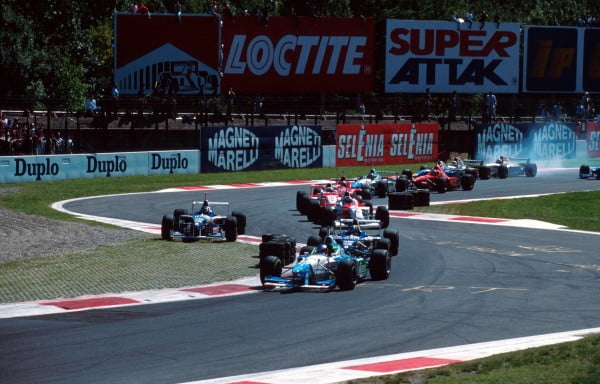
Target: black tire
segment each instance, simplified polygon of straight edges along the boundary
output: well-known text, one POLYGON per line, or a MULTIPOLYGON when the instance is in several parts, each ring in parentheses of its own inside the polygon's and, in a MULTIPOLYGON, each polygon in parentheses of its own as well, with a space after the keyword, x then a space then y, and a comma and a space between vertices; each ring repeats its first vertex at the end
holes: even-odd
POLYGON ((479 179, 483 180, 487 180, 489 179, 491 174, 491 170, 490 168, 486 166, 483 166, 479 168, 479 179))
POLYGON ((334 226, 335 224, 336 216, 335 209, 331 206, 327 206, 322 209, 321 214, 320 225, 324 227, 334 226))
POLYGON ((318 246, 318 245, 323 243, 323 240, 318 236, 314 235, 310 235, 307 240, 307 245, 310 246, 318 246))
POLYGON ((296 210, 302 213, 303 209, 304 200, 307 196, 307 193, 304 191, 297 191, 296 198, 296 210))
POLYGON ((430 191, 426 189, 418 189, 414 191, 412 191, 413 196, 414 206, 429 206, 430 204, 430 191))
POLYGON ((318 200, 313 199, 309 199, 308 209, 307 212, 307 216, 308 220, 316 223, 319 220, 321 209, 320 205, 318 200))
POLYGON ((390 249, 390 254, 391 256, 395 256, 398 254, 399 250, 399 234, 398 230, 393 230, 387 229, 383 231, 383 237, 389 239, 391 244, 390 249))
POLYGON ((395 187, 395 191, 398 192, 403 192, 407 190, 409 186, 409 182, 408 178, 404 175, 402 175, 396 179, 395 187))
POLYGON ((497 177, 501 179, 505 179, 508 177, 509 171, 507 166, 503 165, 502 165, 498 167, 497 173, 497 177))
POLYGON ((309 245, 302 247, 300 250, 299 255, 304 255, 306 253, 311 254, 315 247, 313 246, 307 246, 309 245))
POLYGON ((585 176, 590 174, 590 166, 588 165, 581 165, 579 171, 579 176, 580 178, 584 178, 585 176))
POLYGON ((276 241, 271 240, 266 242, 260 243, 259 248, 259 257, 262 262, 268 256, 276 256, 281 259, 282 262, 285 266, 286 262, 286 248, 284 242, 276 241))
POLYGON ((378 206, 376 210, 375 219, 381 221, 381 228, 385 229, 389 226, 390 220, 389 212, 387 208, 383 206, 378 206))
POLYGON ((224 223, 223 228, 225 232, 225 237, 227 242, 233 242, 237 240, 237 221, 235 217, 233 216, 229 216, 225 219, 224 223))
POLYGON ((525 175, 528 177, 535 177, 537 174, 537 165, 535 164, 527 164, 525 167, 525 175))
POLYGON ((437 180, 436 178, 435 185, 436 191, 441 194, 443 194, 446 192, 447 186, 447 179, 443 178, 438 178, 437 180))
POLYGON ((243 213, 236 211, 232 211, 232 216, 236 217, 237 225, 237 231, 238 235, 242 235, 245 234, 246 224, 246 215, 243 213))
POLYGON ((174 222, 173 226, 174 230, 179 231, 179 220, 180 216, 189 214, 189 211, 186 209, 175 209, 173 214, 174 222))
POLYGON ((164 240, 172 240, 172 234, 171 232, 173 228, 174 219, 172 215, 164 215, 162 219, 161 226, 161 238, 164 240))
POLYGON ((310 200, 311 200, 309 196, 307 195, 303 195, 305 196, 301 197, 300 205, 299 210, 300 214, 305 215, 309 214, 308 213, 308 209, 310 200))
POLYGON ((338 265, 336 273, 336 284, 340 290, 345 291, 349 290, 353 290, 358 281, 358 277, 357 270, 355 262, 349 259, 343 259, 338 265))
POLYGON ((279 257, 273 256, 266 256, 262 261, 260 265, 260 278, 261 284, 264 284, 265 278, 268 276, 275 276, 280 277, 283 270, 283 266, 279 257))
POLYGON ((463 175, 462 175, 460 180, 461 182, 461 188, 465 191, 469 191, 473 189, 475 182, 475 178, 470 174, 465 174, 463 175))
POLYGON ((325 238, 329 233, 329 232, 328 228, 324 227, 321 227, 319 230, 319 234, 318 236, 322 239, 323 243, 325 238))
MULTIPOLYGON (((194 224, 194 220, 193 217, 188 215, 185 215, 179 219, 182 223, 183 221, 183 226, 180 225, 179 231, 185 235, 186 236, 199 236, 198 229, 194 224)), ((195 240, 194 239, 182 239, 186 242, 190 242, 195 240)))
POLYGON ((372 197, 370 189, 360 189, 362 190, 358 191, 358 196, 361 196, 363 200, 371 200, 372 197))
POLYGON ((375 246, 375 249, 381 249, 385 250, 390 251, 391 247, 391 242, 389 239, 385 238, 381 237, 383 238, 377 239, 375 246))
POLYGON ((411 169, 404 169, 401 174, 401 175, 405 175, 409 181, 412 177, 413 173, 411 169))
POLYGON ((371 278, 373 280, 387 280, 391 272, 391 258, 388 251, 380 249, 375 249, 370 259, 369 266, 371 278))
POLYGON ((378 197, 383 198, 386 196, 387 191, 387 187, 385 183, 386 182, 377 182, 375 185, 375 190, 378 197))
POLYGON ((388 203, 389 209, 394 210, 409 210, 413 209, 414 205, 413 194, 410 192, 396 192, 388 194, 388 203))

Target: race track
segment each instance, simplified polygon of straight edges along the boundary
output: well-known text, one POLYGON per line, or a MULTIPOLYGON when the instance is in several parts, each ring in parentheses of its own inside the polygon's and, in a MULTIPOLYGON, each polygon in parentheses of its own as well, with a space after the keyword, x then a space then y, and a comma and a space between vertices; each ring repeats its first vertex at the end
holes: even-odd
MULTIPOLYGON (((600 255, 597 235, 583 233, 429 221, 393 219, 390 226, 400 231, 401 251, 393 260, 393 270, 389 280, 359 284, 354 291, 345 292, 284 294, 258 291, 252 294, 202 300, 95 310, 62 314, 0 320, 0 334, 12 336, 0 340, 0 372, 14 382, 41 383, 85 382, 174 383, 288 368, 328 362, 570 330, 597 327, 600 316, 600 255)), ((248 217, 247 234, 256 236, 268 232, 285 232, 303 241, 317 229, 294 210, 296 192, 304 186, 209 191, 209 200, 231 202, 234 209, 245 212, 248 217)), ((158 224, 163 214, 204 198, 204 191, 126 195, 71 202, 65 208, 75 212, 158 224)), ((600 189, 600 181, 576 179, 576 171, 540 172, 539 177, 480 181, 471 192, 450 192, 443 195, 431 194, 433 201, 600 189)), ((386 204, 386 200, 375 198, 374 203, 386 204)))

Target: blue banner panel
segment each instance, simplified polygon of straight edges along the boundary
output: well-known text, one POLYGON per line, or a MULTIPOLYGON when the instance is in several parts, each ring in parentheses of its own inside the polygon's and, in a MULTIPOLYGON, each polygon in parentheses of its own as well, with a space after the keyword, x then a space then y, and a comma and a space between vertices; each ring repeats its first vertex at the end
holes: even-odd
POLYGON ((529 158, 533 160, 560 160, 574 157, 576 153, 576 123, 550 122, 543 123, 502 124, 476 125, 475 130, 475 158, 489 162, 495 161, 502 155, 514 158, 529 158))
POLYGON ((593 28, 595 29, 586 29, 584 33, 584 51, 583 76, 583 90, 591 92, 600 92, 600 29, 593 28))
POLYGON ((525 59, 524 92, 572 92, 577 90, 578 33, 577 28, 552 27, 531 27, 527 27, 525 40, 526 44, 525 59))
POLYGON ((260 126, 258 127, 211 127, 203 128, 201 139, 201 169, 203 173, 208 172, 300 168, 322 167, 323 158, 322 153, 321 126, 260 126))

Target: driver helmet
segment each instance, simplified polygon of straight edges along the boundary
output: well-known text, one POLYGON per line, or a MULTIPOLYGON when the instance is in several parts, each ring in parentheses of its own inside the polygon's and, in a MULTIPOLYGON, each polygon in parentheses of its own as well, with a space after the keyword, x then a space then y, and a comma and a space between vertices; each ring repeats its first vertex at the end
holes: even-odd
POLYGON ((328 248, 326 244, 320 244, 317 249, 318 254, 326 255, 328 252, 328 248))
POLYGON ((356 235, 360 235, 361 233, 360 227, 359 226, 355 224, 356 225, 353 225, 351 230, 352 234, 356 235))
POLYGON ((353 200, 348 191, 346 191, 343 196, 342 201, 344 203, 352 203, 353 201, 353 200))
POLYGON ((209 207, 207 199, 206 201, 205 199, 201 207, 200 212, 201 214, 210 215, 212 212, 211 208, 209 207))
POLYGON ((325 190, 328 192, 333 192, 334 190, 331 183, 327 183, 326 186, 325 190))

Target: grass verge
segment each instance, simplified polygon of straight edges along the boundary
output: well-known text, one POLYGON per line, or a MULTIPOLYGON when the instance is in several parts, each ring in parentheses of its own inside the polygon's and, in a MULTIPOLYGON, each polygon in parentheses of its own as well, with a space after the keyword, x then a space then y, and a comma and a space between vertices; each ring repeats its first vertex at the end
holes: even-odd
POLYGON ((493 356, 463 363, 459 363, 439 368, 410 372, 394 375, 349 381, 349 384, 486 384, 600 384, 600 335, 586 337, 576 342, 564 343, 493 356))

